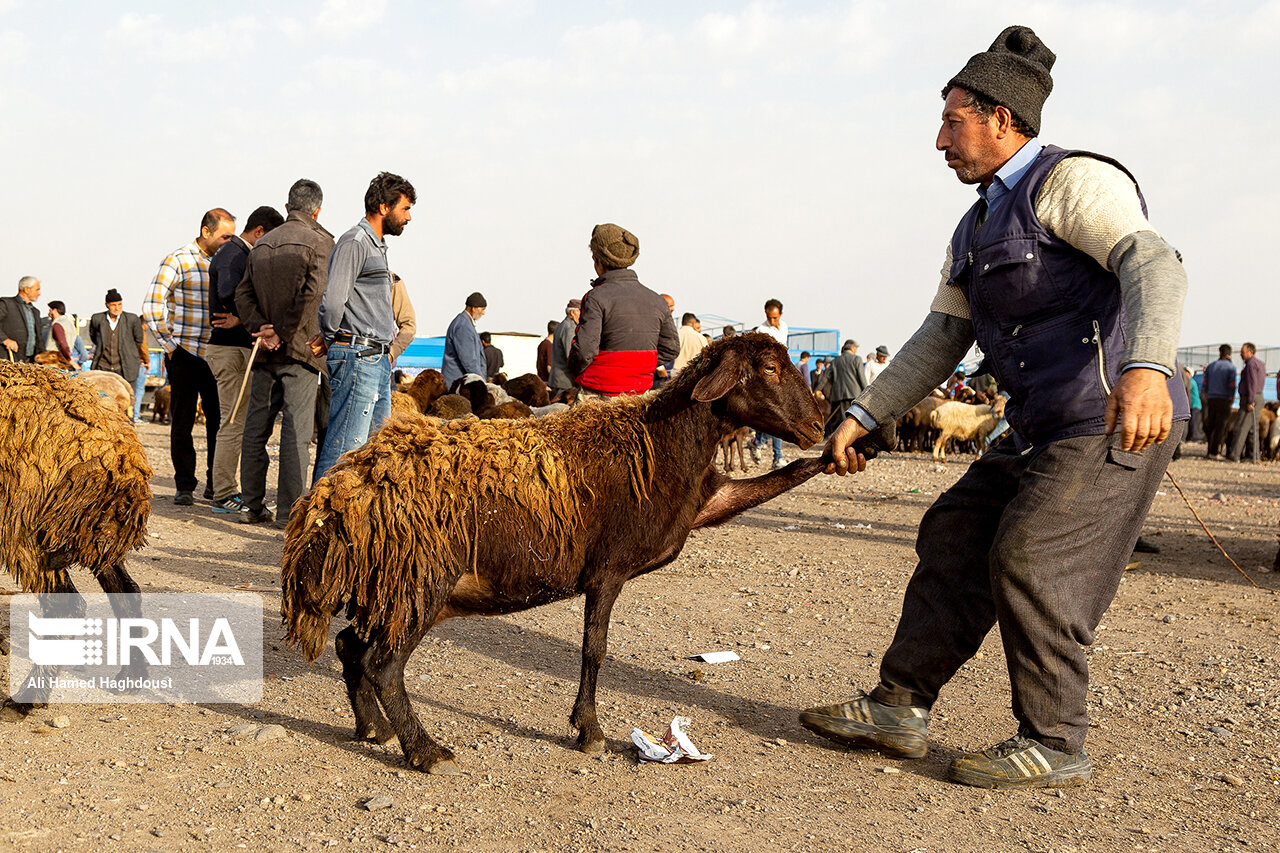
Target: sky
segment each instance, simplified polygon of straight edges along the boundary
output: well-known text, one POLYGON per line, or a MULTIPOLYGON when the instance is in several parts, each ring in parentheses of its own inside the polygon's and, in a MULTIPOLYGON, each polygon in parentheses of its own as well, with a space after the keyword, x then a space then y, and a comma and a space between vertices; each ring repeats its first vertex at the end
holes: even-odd
POLYGON ((541 332, 594 277, 586 242, 595 223, 616 222, 639 236, 641 282, 676 299, 676 309, 760 323, 765 299, 779 298, 790 326, 837 328, 863 345, 897 348, 917 329, 937 288, 945 243, 975 194, 957 181, 934 146, 946 81, 1009 24, 1028 24, 1058 56, 1040 140, 1107 154, 1125 164, 1143 187, 1154 227, 1182 252, 1190 281, 1180 340, 1185 345, 1250 340, 1278 344, 1264 263, 1280 214, 1280 182, 1273 162, 1249 155, 1278 137, 1280 2, 745 2, 470 0, 427 2, 333 0, 244 4, 109 3, 0 0, 0 162, 5 163, 0 218, 0 293, 12 293, 23 274, 41 277, 44 295, 83 315, 101 310, 105 290, 117 287, 135 312, 162 258, 196 236, 203 211, 222 205, 244 220, 260 204, 282 208, 293 180, 311 177, 325 192, 320 221, 337 236, 358 222, 367 183, 380 169, 402 174, 417 187, 412 223, 388 244, 391 267, 407 281, 422 335, 439 335, 475 289, 489 299, 482 330, 541 332))

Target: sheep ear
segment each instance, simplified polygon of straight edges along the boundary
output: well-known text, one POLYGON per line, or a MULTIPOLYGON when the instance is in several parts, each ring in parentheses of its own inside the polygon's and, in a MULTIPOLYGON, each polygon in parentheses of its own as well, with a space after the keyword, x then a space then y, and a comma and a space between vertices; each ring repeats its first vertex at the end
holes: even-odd
POLYGON ((736 385, 742 376, 743 357, 740 351, 730 350, 723 354, 719 362, 708 375, 701 378, 695 386, 692 397, 696 402, 709 402, 722 398, 736 385))

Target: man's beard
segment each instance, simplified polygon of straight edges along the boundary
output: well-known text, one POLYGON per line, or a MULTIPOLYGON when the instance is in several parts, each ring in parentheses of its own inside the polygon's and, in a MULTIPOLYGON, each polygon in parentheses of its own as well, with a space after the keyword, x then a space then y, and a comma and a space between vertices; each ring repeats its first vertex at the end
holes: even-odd
POLYGON ((384 234, 395 236, 400 236, 406 224, 404 220, 393 218, 389 216, 384 218, 383 227, 384 234))

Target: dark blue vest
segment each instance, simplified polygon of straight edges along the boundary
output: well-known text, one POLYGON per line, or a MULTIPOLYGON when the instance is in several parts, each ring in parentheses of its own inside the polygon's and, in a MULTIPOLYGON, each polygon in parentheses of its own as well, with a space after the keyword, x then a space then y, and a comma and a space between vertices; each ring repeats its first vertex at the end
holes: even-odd
MULTIPOLYGON (((1019 437, 1032 444, 1104 432, 1105 401, 1119 376, 1126 340, 1126 316, 1117 277, 1081 251, 1048 232, 1035 214, 1035 200, 1052 167, 1068 156, 1091 156, 1129 172, 1116 161, 1094 154, 1046 146, 1013 189, 980 226, 977 221, 986 203, 979 201, 967 213, 952 236, 950 282, 962 288, 968 302, 978 344, 986 355, 988 368, 1011 397, 1006 406, 1006 418, 1019 437)), ((1189 418, 1189 405, 1182 379, 1175 372, 1168 384, 1176 421, 1189 418)))

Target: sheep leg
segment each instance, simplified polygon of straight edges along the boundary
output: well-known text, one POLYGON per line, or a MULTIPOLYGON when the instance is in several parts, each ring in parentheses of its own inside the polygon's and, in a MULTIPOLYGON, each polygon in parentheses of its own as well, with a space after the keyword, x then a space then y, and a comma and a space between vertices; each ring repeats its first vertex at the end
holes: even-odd
POLYGON ((823 470, 827 463, 823 458, 797 460, 782 468, 761 476, 747 479, 731 480, 724 478, 703 505, 693 524, 694 528, 717 525, 724 522, 744 511, 767 501, 788 490, 805 482, 823 470))
POLYGON ((595 695, 599 670, 607 651, 607 636, 611 609, 623 586, 620 581, 605 586, 588 589, 586 593, 580 686, 570 718, 571 725, 579 730, 576 748, 585 753, 594 754, 604 752, 605 738, 598 721, 595 695))
MULTIPOLYGON (((73 562, 68 554, 60 552, 52 555, 41 555, 39 570, 40 574, 50 579, 49 594, 75 594, 77 590, 65 568, 73 562)), ((10 695, 0 705, 0 722, 17 722, 23 720, 34 710, 47 707, 47 700, 53 688, 38 689, 31 698, 38 700, 31 702, 16 702, 10 695)), ((42 609, 45 616, 68 617, 82 616, 84 612, 84 601, 78 595, 69 607, 52 609, 46 604, 42 609)), ((57 666, 40 666, 32 668, 28 678, 42 679, 45 684, 59 672, 57 666)))
MULTIPOLYGON (((98 581, 103 591, 114 596, 112 600, 113 611, 118 619, 142 617, 140 589, 125 568, 121 561, 95 573, 98 581)), ((129 665, 121 669, 117 675, 121 678, 144 679, 148 676, 149 671, 146 659, 140 655, 131 656, 129 665)))
POLYGON ((353 626, 349 626, 338 633, 335 639, 336 654, 342 663, 348 696, 356 720, 354 739, 371 741, 381 744, 387 744, 396 738, 395 732, 379 706, 373 682, 368 678, 363 662, 364 657, 370 645, 359 638, 353 626))
POLYGON ((440 745, 428 735, 412 708, 404 683, 404 668, 408 658, 426 633, 427 627, 413 626, 395 651, 385 649, 380 640, 374 640, 364 655, 365 669, 370 672, 377 696, 398 737, 409 766, 436 775, 459 775, 461 771, 455 762, 453 752, 440 745))

